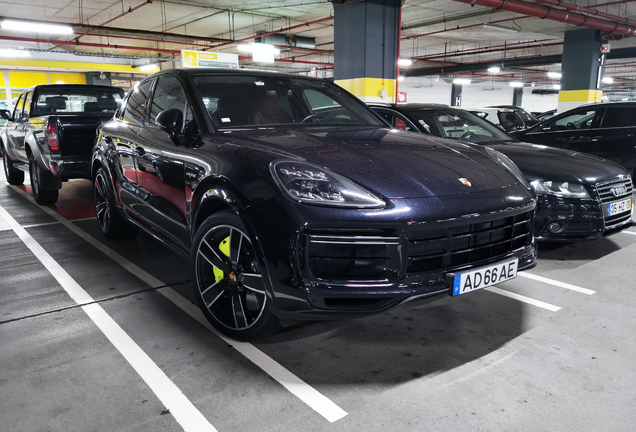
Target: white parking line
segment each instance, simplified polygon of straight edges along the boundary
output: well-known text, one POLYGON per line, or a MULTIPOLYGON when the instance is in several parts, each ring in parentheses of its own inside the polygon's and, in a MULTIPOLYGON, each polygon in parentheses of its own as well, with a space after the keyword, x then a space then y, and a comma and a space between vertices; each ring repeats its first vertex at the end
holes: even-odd
MULTIPOLYGON (((170 288, 162 288, 157 291, 163 295, 229 344, 233 346, 249 360, 259 367, 294 395, 329 421, 334 422, 346 416, 347 412, 296 376, 287 369, 251 344, 238 342, 224 337, 213 328, 201 313, 200 309, 191 304, 188 300, 170 288)), ((48 213, 70 230, 118 263, 124 268, 149 285, 154 288, 167 285, 148 273, 82 230, 71 222, 48 207, 40 206, 42 210, 48 213)), ((17 187, 11 186, 18 192, 35 204, 33 198, 17 187)))
POLYGON ((499 288, 494 286, 484 288, 484 290, 504 296, 532 305, 555 312, 560 310, 562 308, 557 306, 537 300, 518 294, 505 290, 499 288))
POLYGON ((132 339, 103 309, 46 251, 4 208, 0 205, 0 215, 11 227, 16 234, 40 261, 68 294, 84 311, 136 371, 170 412, 185 431, 189 432, 208 431, 217 431, 201 413, 180 390, 132 339))
POLYGON ((570 284, 558 281, 540 276, 525 272, 521 272, 517 275, 527 278, 542 282, 548 284, 571 290, 582 293, 588 295, 592 295, 596 293, 596 291, 580 287, 570 284))

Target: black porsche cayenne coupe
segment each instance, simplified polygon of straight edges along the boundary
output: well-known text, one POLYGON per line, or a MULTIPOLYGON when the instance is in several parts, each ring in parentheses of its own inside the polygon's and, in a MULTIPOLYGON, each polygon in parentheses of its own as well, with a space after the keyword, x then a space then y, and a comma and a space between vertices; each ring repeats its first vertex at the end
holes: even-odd
POLYGON ((194 293, 204 314, 220 332, 242 341, 269 335, 281 326, 311 320, 353 318, 384 311, 413 300, 445 295, 459 295, 513 278, 517 271, 534 267, 536 254, 532 231, 535 194, 506 156, 490 149, 392 130, 359 100, 330 82, 297 76, 253 71, 192 69, 165 71, 150 77, 129 93, 113 119, 99 128, 92 166, 98 222, 104 234, 115 237, 132 233, 139 227, 190 260, 194 293))

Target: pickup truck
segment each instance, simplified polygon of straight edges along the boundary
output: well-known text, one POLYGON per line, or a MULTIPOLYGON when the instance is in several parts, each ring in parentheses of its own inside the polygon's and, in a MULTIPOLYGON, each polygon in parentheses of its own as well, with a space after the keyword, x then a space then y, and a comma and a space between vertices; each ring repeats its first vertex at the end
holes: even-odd
POLYGON ((91 179, 90 164, 97 126, 111 118, 124 97, 124 91, 118 88, 104 86, 55 84, 57 85, 40 85, 23 91, 19 97, 13 111, 10 115, 0 112, 0 117, 8 117, 7 122, 0 132, 0 146, 6 178, 10 185, 18 185, 24 182, 25 172, 30 174, 32 194, 36 202, 43 205, 54 204, 58 198, 58 192, 64 182, 70 179, 79 178, 91 179))

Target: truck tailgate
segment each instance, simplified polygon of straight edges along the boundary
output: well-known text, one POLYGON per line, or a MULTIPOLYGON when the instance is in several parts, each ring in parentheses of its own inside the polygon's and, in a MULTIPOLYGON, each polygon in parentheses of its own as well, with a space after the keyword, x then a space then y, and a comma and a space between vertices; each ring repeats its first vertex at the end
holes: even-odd
POLYGON ((60 142, 60 150, 63 157, 68 156, 90 156, 95 142, 96 130, 101 123, 110 119, 113 114, 92 114, 67 116, 58 114, 58 134, 60 142))

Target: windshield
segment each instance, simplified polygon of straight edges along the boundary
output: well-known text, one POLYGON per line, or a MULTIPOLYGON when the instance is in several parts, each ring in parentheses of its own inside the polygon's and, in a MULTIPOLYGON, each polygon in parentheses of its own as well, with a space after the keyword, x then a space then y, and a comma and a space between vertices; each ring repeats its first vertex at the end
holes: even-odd
POLYGON ((194 83, 199 92, 208 114, 215 125, 220 129, 227 129, 251 127, 265 127, 269 128, 299 126, 364 126, 385 127, 387 126, 359 101, 334 84, 323 81, 291 77, 231 75, 202 75, 193 77, 194 83))
POLYGON ((116 88, 108 88, 100 89, 86 88, 78 89, 60 88, 58 89, 48 88, 41 90, 36 100, 33 115, 46 115, 50 114, 75 112, 112 113, 117 109, 123 98, 123 90, 116 88))
POLYGON ((539 123, 539 120, 534 116, 525 110, 520 108, 515 108, 516 112, 523 121, 527 127, 532 126, 539 123))
POLYGON ((437 109, 433 110, 426 110, 414 111, 409 113, 410 117, 421 125, 428 133, 436 136, 469 142, 482 143, 487 143, 507 141, 514 141, 511 137, 492 124, 469 112, 461 110, 449 109, 437 109))

